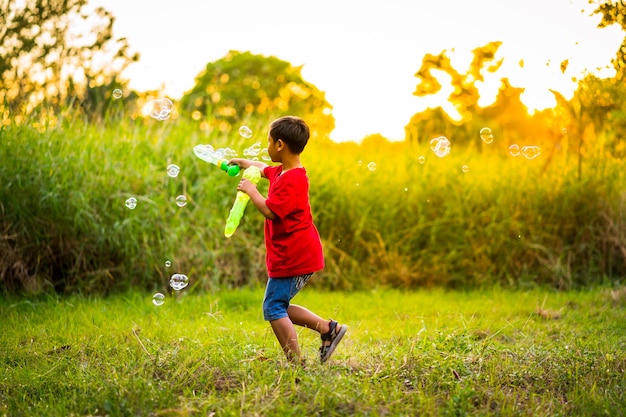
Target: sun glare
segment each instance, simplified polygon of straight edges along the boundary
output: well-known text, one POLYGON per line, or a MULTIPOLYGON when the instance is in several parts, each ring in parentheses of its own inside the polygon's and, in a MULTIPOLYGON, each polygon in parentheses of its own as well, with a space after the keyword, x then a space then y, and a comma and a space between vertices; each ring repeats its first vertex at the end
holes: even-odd
POLYGON ((203 3, 171 9, 164 0, 153 0, 147 24, 137 25, 136 16, 145 12, 145 5, 122 0, 94 0, 93 6, 103 6, 116 17, 115 36, 127 38, 131 47, 141 54, 140 62, 129 67, 125 74, 130 78, 130 87, 142 91, 162 88, 167 96, 177 99, 193 86, 194 80, 207 63, 221 59, 230 49, 277 57, 302 68, 303 76, 325 93, 335 115, 335 129, 331 136, 334 141, 358 141, 368 135, 378 133, 392 140, 403 140, 405 126, 414 114, 426 108, 440 106, 454 118, 461 117, 447 99, 451 91, 448 83, 441 79, 443 89, 434 96, 418 97, 412 95, 417 82, 414 76, 426 54, 438 54, 443 51, 453 51, 464 64, 452 66, 463 74, 471 60, 471 51, 493 41, 503 41, 497 55, 505 60, 496 73, 486 73, 484 82, 476 82, 480 95, 479 106, 487 106, 495 100, 503 77, 509 78, 511 86, 524 89, 521 99, 531 112, 555 106, 551 88, 569 98, 585 71, 596 71, 610 64, 624 36, 618 24, 601 30, 597 27, 600 17, 581 12, 582 4, 533 0, 527 2, 478 0, 470 3, 464 1, 367 3, 348 1, 337 4, 324 0, 294 6, 282 0, 286 7, 264 8, 254 1, 203 3), (307 12, 307 19, 293 27, 291 14, 300 7, 307 12), (206 25, 207 16, 241 16, 240 22, 214 18, 206 25), (169 30, 164 42, 154 43, 166 26, 169 30), (562 72, 561 63, 567 60, 570 65, 562 72), (361 11, 357 20, 353 14, 356 7, 361 11), (489 20, 485 21, 484 10, 490 10, 489 20), (267 19, 280 23, 267 26, 267 19), (331 15, 326 6, 333 6, 331 15), (318 23, 324 21, 321 31, 318 23))

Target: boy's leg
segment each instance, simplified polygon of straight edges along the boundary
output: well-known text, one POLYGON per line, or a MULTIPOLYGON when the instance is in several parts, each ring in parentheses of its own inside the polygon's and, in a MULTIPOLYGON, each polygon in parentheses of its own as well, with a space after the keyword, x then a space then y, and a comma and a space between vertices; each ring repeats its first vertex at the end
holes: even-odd
POLYGON ((290 321, 295 324, 313 329, 320 333, 322 340, 322 344, 320 348, 320 359, 322 363, 326 362, 330 357, 345 334, 347 329, 346 325, 342 325, 333 320, 325 320, 302 306, 291 304, 287 310, 290 321))
POLYGON ((294 326, 288 315, 289 302, 292 297, 291 293, 294 282, 290 279, 275 279, 269 278, 266 288, 263 304, 263 311, 265 320, 269 321, 273 331, 280 345, 288 360, 296 363, 301 361, 301 355, 294 326))
POLYGON ((277 320, 270 321, 271 326, 287 358, 291 362, 298 363, 301 359, 300 351, 297 339, 297 335, 293 324, 289 317, 285 317, 277 320))
MULTIPOLYGON (((330 321, 322 318, 304 307, 294 304, 290 304, 287 310, 287 312, 292 323, 301 326, 310 328, 322 334, 327 333, 330 329, 330 321)), ((337 325, 337 330, 340 330, 341 325, 337 325)))

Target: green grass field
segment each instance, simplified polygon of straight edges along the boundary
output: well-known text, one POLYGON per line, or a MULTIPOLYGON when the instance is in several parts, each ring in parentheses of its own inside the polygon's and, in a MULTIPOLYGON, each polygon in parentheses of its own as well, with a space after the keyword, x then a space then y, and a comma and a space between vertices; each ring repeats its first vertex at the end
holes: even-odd
POLYGON ((271 330, 261 317, 262 289, 245 289, 211 293, 187 288, 177 296, 167 293, 164 305, 154 306, 151 293, 133 292, 106 297, 72 297, 6 298, 0 301, 0 416, 260 416, 363 415, 382 416, 433 415, 576 416, 619 415, 626 407, 626 319, 626 290, 599 288, 578 292, 488 290, 476 291, 415 291, 377 290, 357 292, 330 292, 307 287, 294 301, 350 326, 347 336, 327 365, 317 362, 318 335, 304 328, 298 336, 309 365, 304 370, 286 366, 271 330))
POLYGON ((33 122, 0 126, 0 292, 0 416, 217 416, 348 415, 395 416, 433 415, 576 416, 619 415, 626 407, 626 335, 624 275, 626 268, 626 177, 622 161, 614 158, 599 144, 584 158, 579 172, 575 154, 557 145, 543 149, 541 158, 526 160, 507 155, 507 143, 454 145, 448 157, 434 157, 426 143, 394 143, 372 140, 359 144, 312 143, 302 156, 311 181, 311 203, 325 249, 326 267, 295 301, 351 327, 346 338, 328 364, 317 363, 318 336, 304 328, 299 337, 309 364, 305 370, 287 366, 268 324, 263 321, 260 308, 265 272, 261 214, 249 207, 234 237, 224 238, 224 222, 233 201, 237 181, 193 156, 192 147, 201 143, 241 150, 266 137, 265 123, 253 124, 255 136, 248 141, 231 132, 203 131, 191 122, 110 121, 94 126, 72 117, 48 126, 33 122), (187 274, 191 285, 175 298, 170 293, 161 307, 152 304, 152 293, 164 290, 173 271, 187 274), (180 165, 181 173, 173 179, 165 171, 170 162, 180 165), (184 209, 173 203, 178 194, 188 197, 184 209), (132 211, 123 204, 131 195, 139 202, 132 211))

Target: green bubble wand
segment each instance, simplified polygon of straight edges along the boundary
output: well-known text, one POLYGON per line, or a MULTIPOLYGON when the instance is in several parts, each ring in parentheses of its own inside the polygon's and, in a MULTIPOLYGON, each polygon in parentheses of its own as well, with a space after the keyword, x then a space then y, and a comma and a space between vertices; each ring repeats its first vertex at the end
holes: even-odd
MULTIPOLYGON (((234 203, 230 211, 225 227, 224 233, 226 237, 231 237, 236 230, 244 213, 246 206, 251 198, 247 194, 241 191, 237 191, 236 198, 234 203)), ((257 184, 261 177, 260 169, 253 165, 251 165, 243 171, 243 177, 255 184, 257 184)))
POLYGON ((227 173, 230 176, 237 176, 240 171, 240 167, 236 165, 229 165, 227 160, 217 153, 211 145, 196 145, 193 149, 195 155, 206 162, 210 163, 216 166, 227 173))
MULTIPOLYGON (((240 171, 239 165, 230 165, 227 160, 217 153, 211 145, 197 145, 193 148, 194 154, 199 158, 218 167, 230 176, 237 176, 240 171)), ((236 199, 231 209, 225 225, 225 237, 231 237, 238 227, 248 202, 250 198, 245 192, 237 191, 236 199)), ((243 177, 249 180, 255 184, 257 184, 261 176, 259 168, 255 166, 251 166, 243 171, 243 177)))

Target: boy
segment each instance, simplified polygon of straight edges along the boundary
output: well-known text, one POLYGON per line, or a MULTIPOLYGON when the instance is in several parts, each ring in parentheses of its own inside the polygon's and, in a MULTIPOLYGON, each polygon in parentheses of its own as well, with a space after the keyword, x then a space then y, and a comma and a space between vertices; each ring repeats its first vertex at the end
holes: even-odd
POLYGON ((323 364, 328 360, 347 330, 347 326, 339 324, 332 319, 327 321, 302 306, 291 304, 291 300, 313 275, 324 267, 324 259, 320 237, 312 218, 309 199, 309 184, 305 169, 301 164, 300 155, 309 140, 309 129, 304 120, 293 116, 285 116, 272 122, 269 129, 267 150, 272 161, 281 164, 272 167, 260 161, 235 158, 229 161, 244 169, 252 165, 259 167, 262 177, 270 180, 267 198, 261 195, 255 184, 246 179, 241 180, 237 189, 247 194, 252 202, 265 218, 264 232, 268 278, 263 304, 264 319, 269 322, 289 362, 303 362, 294 325, 304 326, 319 332, 321 336, 320 359, 323 364))

